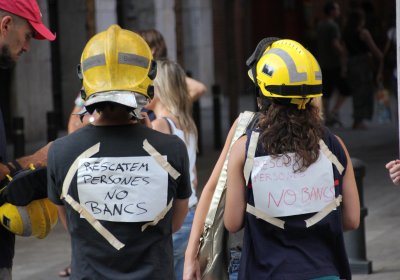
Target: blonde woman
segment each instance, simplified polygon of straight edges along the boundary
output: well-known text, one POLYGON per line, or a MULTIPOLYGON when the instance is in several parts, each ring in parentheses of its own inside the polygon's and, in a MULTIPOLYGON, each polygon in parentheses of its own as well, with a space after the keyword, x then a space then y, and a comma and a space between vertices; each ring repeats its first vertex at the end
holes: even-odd
POLYGON ((195 210, 197 203, 196 191, 197 183, 197 177, 195 165, 196 160, 197 138, 197 129, 191 115, 192 105, 185 79, 185 74, 183 70, 177 63, 166 60, 157 61, 157 75, 154 81, 155 91, 155 95, 147 108, 155 113, 156 119, 152 121, 152 125, 153 129, 169 134, 173 134, 179 137, 186 145, 188 153, 190 166, 190 175, 192 191, 192 195, 189 199, 189 211, 182 227, 179 231, 173 234, 174 259, 176 279, 182 279, 184 256, 189 237, 195 210))

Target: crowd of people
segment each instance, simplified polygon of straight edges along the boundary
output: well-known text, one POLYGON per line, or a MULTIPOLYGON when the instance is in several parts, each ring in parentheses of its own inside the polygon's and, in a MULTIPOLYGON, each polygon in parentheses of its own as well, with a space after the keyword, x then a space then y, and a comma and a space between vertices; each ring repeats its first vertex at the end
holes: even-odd
MULTIPOLYGON (((82 86, 69 121, 68 135, 55 140, 32 155, 10 161, 6 160, 4 127, 0 121, 0 179, 11 177, 32 164, 47 167, 47 196, 57 207, 59 218, 68 233, 72 247, 71 264, 59 275, 77 279, 202 279, 203 270, 199 261, 205 222, 217 186, 222 183, 226 193, 217 199, 224 199, 223 223, 227 231, 234 233, 243 230, 239 251, 235 253, 236 267, 228 271, 228 262, 222 262, 225 279, 298 279, 329 280, 352 279, 343 236, 344 231, 357 229, 360 222, 360 203, 351 159, 344 142, 324 125, 340 123, 337 115, 347 95, 353 97, 353 129, 364 129, 373 112, 373 87, 382 83, 383 55, 365 25, 364 15, 358 8, 352 11, 343 32, 335 21, 341 13, 336 2, 327 2, 324 9, 326 17, 318 29, 322 37, 318 59, 298 41, 269 37, 261 40, 247 61, 248 75, 255 87, 258 110, 244 126, 240 117, 231 127, 221 154, 198 200, 196 160, 198 133, 191 115, 192 103, 207 91, 201 82, 188 78, 180 65, 168 59, 164 40, 159 32, 151 29, 137 33, 112 25, 89 40, 83 50, 78 70, 82 86), (333 107, 328 104, 335 89, 339 89, 339 98, 333 107), (331 51, 340 57, 332 60, 331 51)), ((0 0, 0 67, 12 67, 23 53, 29 50, 31 38, 53 40, 55 36, 43 24, 36 0, 0 0)), ((11 280, 15 234, 0 225, 0 279, 11 280)), ((393 183, 400 184, 400 160, 393 160, 386 165, 393 183)), ((2 203, 9 202, 6 195, 2 203)))
MULTIPOLYGON (((367 129, 369 124, 375 113, 375 102, 384 88, 389 88, 392 95, 397 96, 397 82, 391 72, 396 70, 394 40, 395 36, 393 28, 389 28, 386 41, 383 45, 381 37, 375 31, 377 24, 372 23, 374 9, 371 2, 367 0, 358 3, 354 2, 350 5, 348 13, 342 17, 340 5, 335 1, 327 1, 323 8, 324 18, 318 23, 316 35, 317 47, 316 55, 321 66, 325 82, 323 102, 326 119, 325 123, 329 126, 343 126, 340 116, 340 110, 348 97, 352 97, 352 105, 353 129, 367 129), (334 92, 337 92, 335 103, 331 104, 334 92), (389 77, 384 78, 384 73, 389 73, 389 77), (388 71, 384 71, 385 67, 388 71)), ((389 107, 388 101, 384 104, 389 107)))

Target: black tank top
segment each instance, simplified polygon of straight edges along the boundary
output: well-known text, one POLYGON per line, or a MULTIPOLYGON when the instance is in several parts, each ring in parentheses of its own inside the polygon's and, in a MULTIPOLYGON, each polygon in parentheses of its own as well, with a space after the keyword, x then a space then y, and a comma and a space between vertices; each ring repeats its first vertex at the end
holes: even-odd
POLYGON ((356 32, 349 32, 345 34, 344 40, 346 44, 347 49, 350 56, 354 56, 362 54, 365 54, 369 52, 369 48, 365 42, 361 40, 361 36, 359 31, 354 31, 356 32))

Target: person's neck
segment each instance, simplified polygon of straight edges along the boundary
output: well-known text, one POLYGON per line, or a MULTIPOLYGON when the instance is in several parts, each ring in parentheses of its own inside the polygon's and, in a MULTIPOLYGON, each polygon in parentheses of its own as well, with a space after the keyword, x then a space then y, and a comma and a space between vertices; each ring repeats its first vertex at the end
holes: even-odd
POLYGON ((153 111, 155 114, 157 118, 167 117, 171 117, 172 116, 171 112, 164 107, 159 101, 154 107, 153 111))
POLYGON ((130 114, 125 109, 121 110, 116 109, 112 110, 106 110, 102 112, 99 113, 99 116, 92 124, 96 126, 111 126, 124 125, 133 124, 137 122, 136 120, 132 120, 130 114))

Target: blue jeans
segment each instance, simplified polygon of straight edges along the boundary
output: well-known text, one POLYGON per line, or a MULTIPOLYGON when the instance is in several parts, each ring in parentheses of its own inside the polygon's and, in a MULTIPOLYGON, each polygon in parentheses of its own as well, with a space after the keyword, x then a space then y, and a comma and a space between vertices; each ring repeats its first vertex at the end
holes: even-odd
POLYGON ((241 250, 238 248, 231 248, 230 251, 230 261, 228 269, 229 276, 229 280, 237 280, 239 271, 241 255, 241 250))
POLYGON ((195 207, 190 208, 188 213, 180 230, 174 233, 172 237, 173 237, 173 244, 174 264, 175 276, 177 280, 182 280, 183 276, 184 258, 185 251, 187 246, 190 233, 194 216, 195 211, 195 207))

